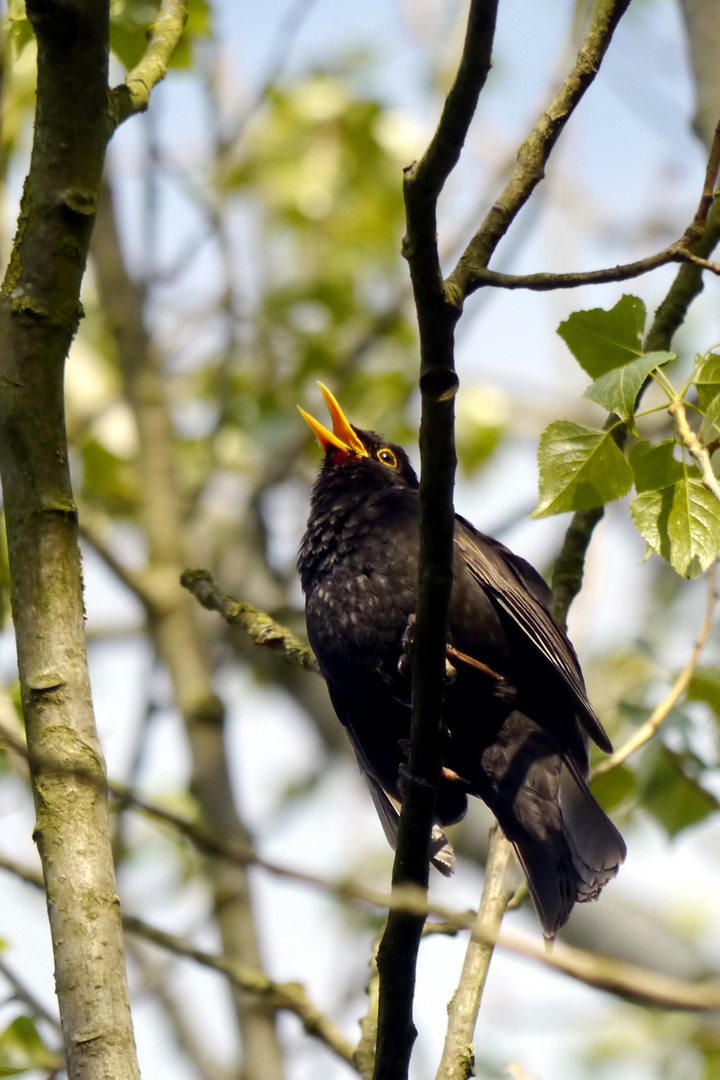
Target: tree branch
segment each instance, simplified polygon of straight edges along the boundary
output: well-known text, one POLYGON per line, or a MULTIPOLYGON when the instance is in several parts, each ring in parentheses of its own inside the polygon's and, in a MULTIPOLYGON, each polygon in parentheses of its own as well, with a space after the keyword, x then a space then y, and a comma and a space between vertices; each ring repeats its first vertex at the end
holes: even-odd
POLYGON ((580 48, 574 65, 558 92, 520 148, 517 163, 509 182, 466 249, 446 283, 446 292, 459 305, 485 282, 481 279, 498 244, 544 175, 546 163, 567 121, 596 76, 617 24, 629 5, 630 0, 596 0, 588 32, 580 48))
POLYGON ((152 27, 146 51, 139 63, 126 76, 124 83, 114 88, 110 93, 110 109, 114 127, 118 127, 131 116, 147 110, 152 90, 166 75, 170 59, 180 39, 187 20, 187 8, 185 0, 162 0, 158 18, 152 27))
MULTIPOLYGON (((534 939, 504 930, 498 936, 497 945, 569 976, 587 985, 642 1003, 653 1004, 663 1008, 705 1011, 720 1009, 720 982, 708 981, 695 983, 679 979, 633 964, 556 943, 552 955, 534 939)), ((405 911, 423 919, 432 914, 443 920, 449 930, 472 930, 476 925, 476 913, 458 912, 436 902, 428 904, 426 894, 412 885, 399 888, 388 894, 347 881, 333 882, 315 876, 257 861, 257 865, 288 878, 330 891, 341 900, 351 900, 389 911, 405 911)), ((37 888, 44 887, 41 874, 0 853, 0 868, 37 888)))
POLYGON ((64 361, 81 313, 79 295, 95 213, 109 129, 107 106, 109 3, 96 0, 27 0, 26 9, 38 42, 37 104, 32 154, 15 241, 0 298, 0 459, 7 528, 19 670, 37 820, 35 835, 43 865, 68 1076, 73 1080, 113 1076, 114 1080, 135 1080, 138 1076, 105 795, 105 767, 94 721, 87 667, 77 517, 70 480, 63 403, 64 361))
POLYGON ((702 194, 690 232, 694 233, 693 239, 699 238, 704 232, 715 195, 716 182, 720 168, 720 121, 718 121, 714 132, 707 164, 702 194))
MULTIPOLYGON (((492 0, 472 0, 462 57, 436 131, 423 158, 405 172, 406 235, 402 249, 409 265, 420 335, 420 387, 422 398, 420 438, 421 469, 420 492, 420 545, 416 632, 412 660, 412 719, 408 774, 404 786, 392 888, 411 882, 427 891, 430 841, 441 762, 441 725, 455 518, 452 498, 456 460, 454 441, 454 397, 458 384, 454 366, 454 328, 461 309, 449 302, 443 286, 437 242, 437 200, 446 179, 457 160, 489 70, 497 3, 492 0)), ((380 980, 375 1080, 401 1080, 406 1077, 416 1033, 412 1017, 416 962, 424 918, 405 912, 391 912, 376 958, 380 980)))
MULTIPOLYGON (((141 994, 153 996, 160 1007, 178 1048, 184 1056, 199 1080, 237 1080, 237 1070, 230 1066, 225 1066, 210 1056, 205 1030, 197 1031, 192 1023, 194 1012, 192 1004, 183 1009, 175 991, 171 963, 159 963, 146 946, 130 937, 126 944, 128 956, 138 971, 142 985, 141 994)), ((125 926, 126 933, 131 929, 125 926)))
POLYGON ((625 761, 628 757, 652 738, 678 701, 686 691, 692 679, 698 662, 709 637, 712 627, 714 611, 717 600, 716 577, 716 563, 708 570, 708 597, 705 615, 699 635, 688 662, 674 683, 670 691, 655 709, 648 719, 619 750, 596 766, 592 774, 593 778, 604 774, 625 761))
POLYGON ((684 445, 694 459, 698 462, 702 475, 702 483, 715 497, 720 503, 720 484, 712 466, 710 453, 707 448, 703 446, 695 432, 690 428, 685 408, 681 399, 677 399, 669 406, 668 411, 675 419, 680 436, 684 445))
POLYGON ((180 578, 180 582, 207 610, 219 612, 230 625, 239 626, 245 631, 256 645, 267 647, 281 655, 288 662, 317 673, 319 669, 313 651, 286 627, 278 623, 270 616, 246 602, 235 600, 220 593, 211 575, 206 570, 185 570, 180 578))
POLYGON ((628 264, 622 264, 612 268, 582 272, 556 273, 537 273, 518 275, 497 272, 486 268, 478 268, 474 274, 475 289, 487 285, 511 290, 522 289, 541 291, 576 288, 586 285, 625 281, 642 275, 657 268, 676 262, 690 263, 720 275, 720 264, 702 258, 686 247, 683 241, 678 241, 660 252, 628 264))
MULTIPOLYGON (((145 326, 143 290, 130 278, 122 258, 110 189, 103 187, 92 251, 103 308, 115 339, 125 394, 134 414, 140 446, 138 461, 141 521, 146 534, 149 553, 146 582, 164 585, 164 602, 150 607, 151 628, 158 651, 171 677, 175 699, 183 716, 192 760, 192 789, 210 831, 246 848, 252 847, 247 829, 237 813, 224 744, 225 707, 214 691, 212 666, 192 602, 177 585, 187 558, 184 543, 186 528, 182 490, 176 472, 176 441, 168 405, 162 360, 145 326)), ((210 859, 209 872, 224 951, 231 957, 256 969, 263 968, 245 866, 210 859)), ((282 1080, 284 1069, 272 1011, 262 1002, 234 993, 233 1000, 242 1042, 245 1080, 282 1080)))
POLYGON ((481 904, 470 937, 460 981, 448 1008, 449 1018, 442 1057, 435 1080, 467 1080, 475 1074, 475 1057, 472 1042, 483 992, 491 960, 505 911, 515 891, 514 885, 509 885, 507 871, 513 859, 513 848, 495 824, 490 845, 481 904))
POLYGON ((561 550, 554 564, 552 579, 552 599, 551 610, 553 615, 564 629, 567 625, 567 616, 571 605, 581 588, 587 551, 595 528, 604 515, 604 507, 575 511, 566 532, 561 550))
POLYGON ((294 1013, 300 1020, 306 1032, 326 1045, 337 1055, 354 1067, 354 1046, 347 1040, 338 1027, 313 1004, 303 988, 297 983, 276 983, 261 971, 253 969, 234 958, 214 955, 197 948, 190 942, 162 931, 133 916, 126 915, 122 921, 127 932, 135 934, 169 952, 193 960, 200 965, 222 973, 237 989, 264 998, 273 1009, 282 1009, 294 1013))

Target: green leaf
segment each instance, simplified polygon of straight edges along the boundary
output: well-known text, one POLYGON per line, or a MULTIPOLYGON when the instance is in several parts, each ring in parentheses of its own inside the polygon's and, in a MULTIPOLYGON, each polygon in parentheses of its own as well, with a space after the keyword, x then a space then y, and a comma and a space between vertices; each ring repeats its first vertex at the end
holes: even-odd
POLYGON ((629 295, 624 295, 609 312, 601 308, 575 312, 558 327, 558 332, 568 346, 580 365, 594 380, 613 369, 622 366, 643 355, 641 337, 645 322, 645 306, 639 298, 629 295))
POLYGON ((131 70, 140 61, 146 50, 149 29, 157 19, 160 5, 159 0, 114 0, 111 12, 110 35, 110 46, 113 53, 123 64, 127 70, 131 70))
POLYGON ((16 1076, 32 1070, 41 1070, 54 1073, 63 1068, 63 1060, 45 1046, 37 1030, 33 1019, 26 1016, 18 1016, 0 1035, 0 1078, 16 1076))
POLYGON ((699 386, 698 391, 698 405, 703 415, 699 435, 701 442, 706 444, 717 438, 720 433, 720 396, 720 390, 713 397, 710 387, 699 386))
POLYGON ((646 440, 639 440, 629 450, 629 461, 634 474, 636 491, 640 494, 646 491, 661 489, 673 485, 684 477, 684 467, 674 456, 676 444, 674 440, 665 440, 655 445, 646 440))
POLYGON ((634 795, 636 787, 635 772, 625 765, 619 765, 593 779, 591 786, 593 795, 604 810, 610 812, 634 795))
POLYGON ((720 668, 715 668, 703 666, 696 669, 687 691, 687 699, 693 701, 704 701, 713 711, 720 720, 720 668))
POLYGON ((699 783, 697 779, 687 772, 691 764, 684 756, 674 753, 662 744, 657 744, 646 753, 639 775, 640 785, 639 796, 641 804, 659 821, 672 837, 684 828, 704 820, 719 807, 717 799, 699 783))
MULTIPOLYGON (((129 71, 142 59, 147 49, 149 32, 157 20, 160 8, 160 0, 114 0, 111 6, 110 47, 115 55, 129 71)), ((187 19, 180 40, 169 61, 169 66, 173 68, 188 68, 191 64, 193 47, 197 39, 207 37, 210 32, 210 14, 208 0, 188 0, 186 5, 187 19)))
POLYGON ((720 549, 720 505, 714 497, 703 485, 696 469, 685 469, 683 478, 671 485, 660 490, 648 490, 637 496, 630 504, 630 510, 636 527, 648 544, 674 567, 676 572, 687 578, 694 578, 706 570, 716 558, 720 549))
POLYGON ((13 57, 16 61, 22 54, 26 46, 34 37, 34 32, 26 14, 26 10, 24 0, 10 0, 7 6, 5 17, 3 21, 3 27, 9 43, 13 49, 13 57))
POLYGON ((693 381, 698 387, 702 385, 708 385, 715 386, 715 394, 720 390, 720 354, 713 353, 709 353, 703 362, 693 381))
POLYGON ((699 411, 702 415, 702 421, 699 433, 700 440, 704 443, 710 442, 717 438, 720 433, 720 425, 718 421, 720 417, 720 355, 711 353, 706 356, 693 380, 697 390, 699 411))
POLYGON ((550 424, 542 434, 538 451, 539 477, 539 502, 532 515, 538 517, 574 510, 601 506, 626 494, 632 485, 633 472, 609 432, 587 428, 570 421, 557 421, 550 424))
POLYGON ((614 368, 595 380, 585 392, 583 396, 596 402, 611 412, 616 414, 629 425, 631 431, 635 431, 634 418, 635 404, 639 391, 651 371, 677 356, 673 352, 654 352, 643 355, 621 367, 614 368))
POLYGON ((187 20, 180 39, 170 59, 169 68, 188 68, 192 65, 194 58, 194 47, 198 38, 207 38, 210 33, 210 10, 208 0, 187 0, 187 20))

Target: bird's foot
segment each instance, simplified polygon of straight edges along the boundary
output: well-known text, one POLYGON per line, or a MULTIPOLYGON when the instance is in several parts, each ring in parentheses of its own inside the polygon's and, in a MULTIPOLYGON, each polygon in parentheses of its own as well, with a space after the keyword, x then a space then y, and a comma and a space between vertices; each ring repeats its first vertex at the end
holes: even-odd
MULTIPOLYGON (((406 626, 401 639, 402 651, 397 667, 400 674, 405 676, 409 676, 411 672, 411 652, 414 642, 415 627, 417 619, 414 612, 408 618, 406 626)), ((446 655, 445 666, 445 680, 446 684, 451 684, 455 681, 457 674, 456 668, 450 662, 449 658, 446 655)))
POLYGON ((399 767, 398 776, 398 790, 401 801, 412 788, 421 788, 427 790, 432 790, 434 786, 411 772, 407 763, 403 762, 399 767))
POLYGON ((411 651, 414 639, 414 629, 416 621, 416 615, 412 612, 408 618, 406 626, 401 639, 402 650, 400 658, 398 662, 398 672, 402 675, 409 676, 411 672, 411 651))

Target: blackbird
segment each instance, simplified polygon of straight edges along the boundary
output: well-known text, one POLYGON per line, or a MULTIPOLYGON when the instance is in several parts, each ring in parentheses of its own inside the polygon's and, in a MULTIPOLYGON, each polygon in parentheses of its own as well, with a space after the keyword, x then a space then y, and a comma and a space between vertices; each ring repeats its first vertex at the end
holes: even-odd
MULTIPOLYGON (((551 590, 530 564, 456 515, 443 740, 443 767, 438 789, 431 855, 435 867, 450 874, 455 856, 442 828, 459 820, 467 810, 467 795, 479 796, 492 811, 520 861, 546 937, 552 938, 565 923, 575 902, 595 899, 627 853, 621 836, 588 789, 588 735, 606 753, 613 747, 589 703, 575 650, 550 611, 551 590)), ((329 389, 319 384, 332 419, 332 431, 300 409, 326 454, 312 494, 308 525, 299 551, 298 568, 305 596, 308 634, 337 715, 346 728, 390 844, 395 843, 410 730, 410 683, 407 656, 416 602, 419 538, 418 479, 404 451, 378 434, 351 426, 329 389)))

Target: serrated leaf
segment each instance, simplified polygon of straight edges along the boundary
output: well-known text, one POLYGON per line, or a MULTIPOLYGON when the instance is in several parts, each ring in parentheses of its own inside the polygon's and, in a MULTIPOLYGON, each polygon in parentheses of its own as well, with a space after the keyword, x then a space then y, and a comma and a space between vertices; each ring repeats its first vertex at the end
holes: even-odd
POLYGON ((720 668, 703 666, 697 668, 688 687, 686 695, 688 700, 706 702, 720 720, 720 668))
POLYGON ((591 429, 570 421, 557 421, 550 424, 541 435, 538 452, 539 474, 539 500, 532 516, 539 517, 574 510, 601 506, 626 494, 632 485, 633 472, 609 432, 591 429))
POLYGON ((671 751, 659 743, 646 755, 641 771, 639 796, 641 804, 659 821, 672 837, 682 829, 702 821, 718 809, 718 801, 712 794, 699 784, 698 780, 687 772, 687 764, 682 756, 671 751))
POLYGON ((655 445, 646 440, 639 440, 629 450, 629 461, 634 474, 636 491, 640 494, 646 491, 661 489, 673 485, 684 477, 684 467, 674 456, 676 444, 674 440, 665 440, 655 445))
POLYGON ((720 390, 713 395, 714 386, 700 386, 697 388, 698 394, 698 406, 702 415, 702 421, 699 433, 700 442, 706 444, 717 438, 720 433, 720 390))
POLYGON ((668 352, 652 352, 639 357, 620 367, 614 368, 595 380, 585 392, 583 396, 596 402, 611 412, 616 414, 627 423, 634 434, 635 428, 634 419, 635 403, 640 390, 651 371, 674 358, 676 354, 668 352))
POLYGON ((575 312, 557 328, 559 333, 580 365, 594 380, 613 369, 627 364, 643 354, 641 336, 644 328, 646 312, 642 299, 625 294, 609 312, 600 308, 575 312))
POLYGON ((704 443, 712 442, 720 432, 720 382, 720 354, 710 353, 703 362, 693 381, 696 387, 698 396, 698 406, 703 418, 699 434, 700 440, 704 443))
POLYGON ((697 386, 706 385, 715 385, 720 391, 720 354, 710 353, 703 362, 693 381, 697 386))
POLYGON ((720 547, 720 504, 703 485, 697 470, 686 469, 683 479, 660 490, 648 490, 637 496, 630 504, 630 511, 636 527, 648 544, 672 565, 682 577, 693 578, 705 571, 717 557, 720 547))

